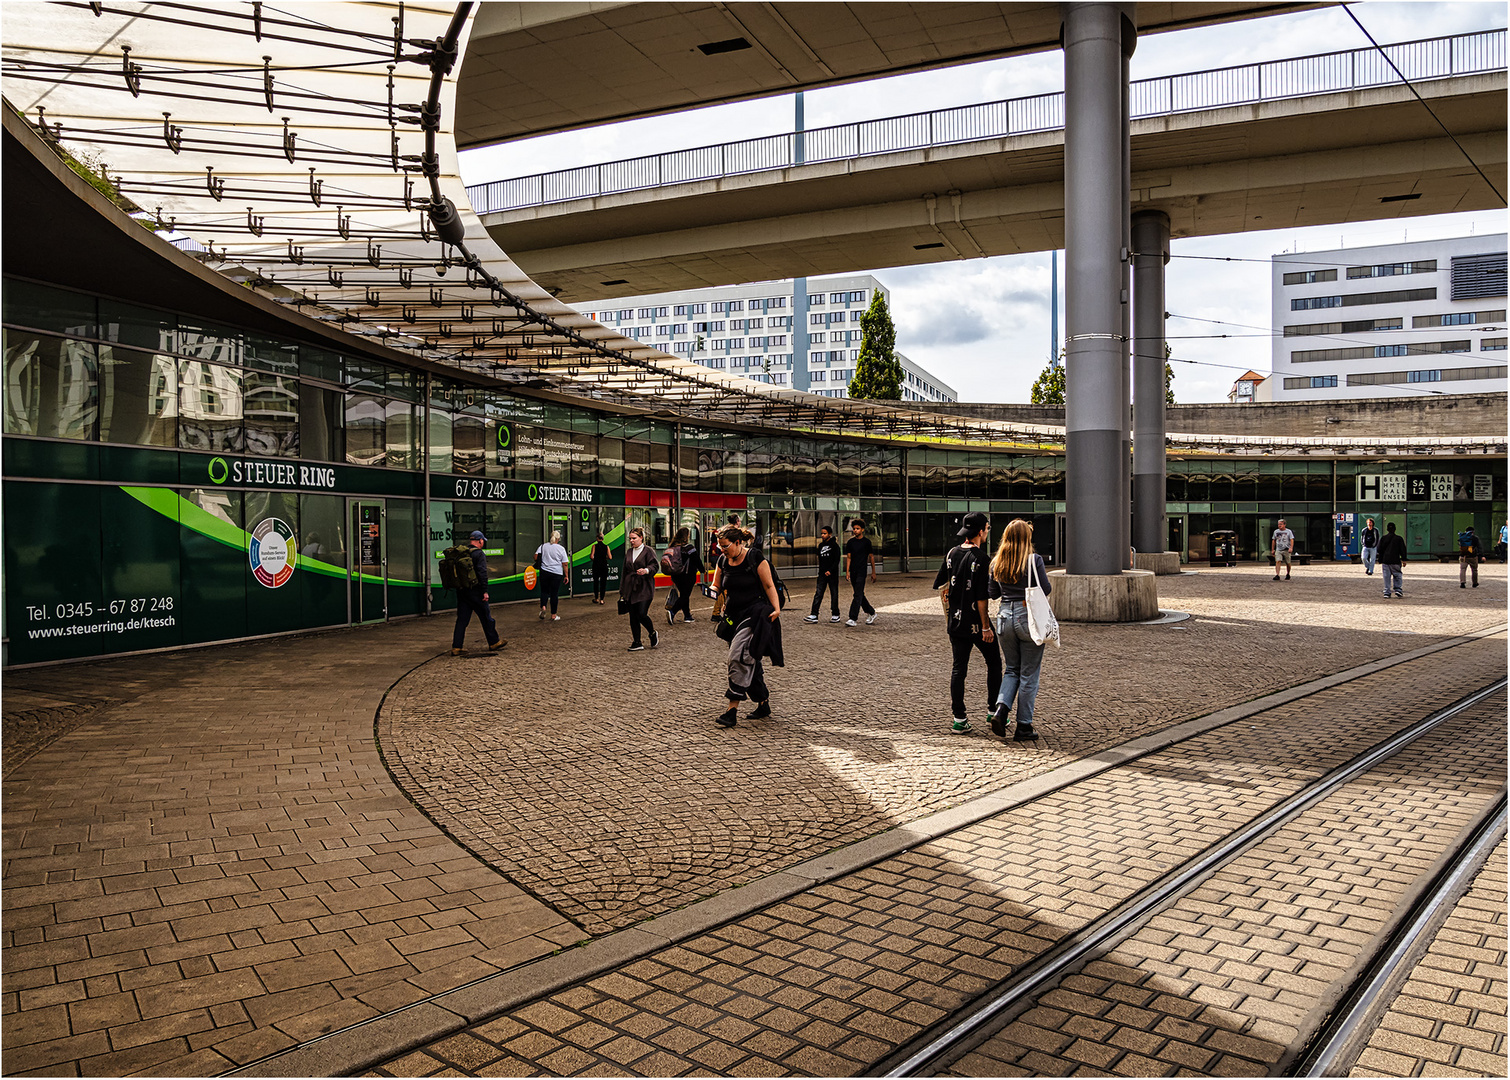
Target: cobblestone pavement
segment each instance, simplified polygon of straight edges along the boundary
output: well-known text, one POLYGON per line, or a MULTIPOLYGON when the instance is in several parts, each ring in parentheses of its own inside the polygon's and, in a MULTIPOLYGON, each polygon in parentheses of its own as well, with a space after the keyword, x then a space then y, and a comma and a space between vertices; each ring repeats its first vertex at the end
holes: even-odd
MULTIPOLYGON (((1501 788, 1505 771, 1503 693, 1478 709, 1449 721, 1396 756, 1345 786, 1226 866, 1100 958, 1062 979, 1030 1008, 949 1070, 956 1076, 1067 1075, 1086 1068, 1102 1075, 1262 1076, 1284 1071, 1336 987, 1387 926, 1409 890, 1501 788)), ((1503 1055, 1495 1062, 1472 1047, 1490 1032, 1466 1032, 1436 1045, 1482 1077, 1502 1075, 1503 1055)))
MULTIPOLYGON (((1160 580, 1161 606, 1195 613, 1189 622, 1159 626, 1065 626, 1065 648, 1046 653, 1036 717, 1043 737, 1034 748, 948 734, 948 647, 928 578, 883 576, 872 594, 882 613, 874 627, 782 620, 790 664, 769 674, 774 717, 724 731, 711 722, 724 707, 724 650, 707 621, 661 629, 660 648, 627 655, 627 621, 599 608, 580 609, 530 635, 528 661, 490 669, 475 685, 441 662, 416 670, 389 695, 378 727, 388 761, 405 790, 458 840, 596 935, 682 906, 696 899, 1154 730, 1443 635, 1494 624, 1505 617, 1503 566, 1478 590, 1458 591, 1455 566, 1408 567, 1407 600, 1386 600, 1357 566, 1297 568, 1292 582, 1275 582, 1264 567, 1204 571, 1160 580)), ((983 662, 975 658, 969 684, 977 730, 986 733, 983 662)), ((794 608, 805 614, 807 582, 793 582, 794 608)))
MULTIPOLYGON (((1505 639, 1501 636, 1402 664, 1198 736, 955 832, 518 1007, 383 1065, 370 1075, 854 1075, 1179 863, 1356 753, 1504 670, 1505 639)), ((1504 768, 1503 697, 1479 705, 1458 729, 1473 768, 1458 767, 1459 798, 1467 803, 1500 783, 1504 768), (1462 738, 1472 723, 1481 737, 1462 738)), ((1280 962, 1265 978, 1285 979, 1293 969, 1280 962)), ((1236 1047, 1256 1038, 1239 1024, 1236 1047)), ((1154 1027, 1164 1016, 1144 1009, 1154 1027)), ((1346 923, 1334 935, 1357 935, 1346 923)))
POLYGON ((1462 900, 1458 903, 1374 1033, 1350 1075, 1378 1077, 1439 1076, 1508 1076, 1506 1047, 1507 843, 1502 840, 1462 900))
POLYGON ((663 632, 659 650, 627 655, 624 620, 577 599, 564 606, 562 622, 539 624, 528 604, 497 609, 510 648, 498 657, 445 658, 450 618, 5 674, 3 1050, 7 1074, 212 1074, 544 956, 563 946, 759 875, 1222 704, 1503 621, 1505 572, 1494 566, 1477 592, 1458 592, 1452 566, 1412 573, 1407 601, 1374 600, 1362 571, 1326 567, 1277 585, 1250 567, 1163 580, 1163 604, 1198 613, 1179 627, 1073 627, 1047 662, 1039 716, 1046 737, 1033 749, 943 734, 948 656, 937 613, 909 614, 906 604, 931 604, 924 577, 885 577, 874 594, 884 613, 874 627, 788 626, 790 669, 774 672, 776 719, 712 733, 723 670, 706 623, 663 632))

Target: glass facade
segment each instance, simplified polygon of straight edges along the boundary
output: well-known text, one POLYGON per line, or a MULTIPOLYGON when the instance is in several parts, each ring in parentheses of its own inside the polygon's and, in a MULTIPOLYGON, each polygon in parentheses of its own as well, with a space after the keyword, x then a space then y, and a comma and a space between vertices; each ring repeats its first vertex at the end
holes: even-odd
MULTIPOLYGON (((755 517, 778 567, 800 575, 811 567, 817 528, 863 517, 887 569, 932 564, 953 545, 957 519, 969 509, 989 511, 998 529, 1015 515, 1033 519, 1040 549, 1052 563, 1065 494, 1064 456, 966 447, 902 446, 680 424, 543 401, 204 321, 9 278, 3 296, 7 663, 20 663, 218 640, 419 613, 455 603, 438 588, 435 554, 476 527, 488 534, 494 599, 523 599, 533 550, 556 527, 582 557, 599 528, 617 549, 627 521, 645 524, 658 545, 685 523, 700 543, 730 509, 755 517), (88 548, 87 584, 37 573, 66 537, 88 548), (132 608, 172 602, 172 615, 132 608)), ((1465 522, 1491 537, 1505 514, 1505 460, 1424 460, 1414 463, 1171 457, 1167 493, 1172 549, 1201 560, 1212 529, 1235 528, 1246 560, 1266 558, 1274 519, 1285 515, 1303 554, 1331 558, 1334 513, 1398 514, 1414 555, 1444 551, 1465 522), (1397 476, 1391 503, 1360 502, 1360 477, 1397 476)))

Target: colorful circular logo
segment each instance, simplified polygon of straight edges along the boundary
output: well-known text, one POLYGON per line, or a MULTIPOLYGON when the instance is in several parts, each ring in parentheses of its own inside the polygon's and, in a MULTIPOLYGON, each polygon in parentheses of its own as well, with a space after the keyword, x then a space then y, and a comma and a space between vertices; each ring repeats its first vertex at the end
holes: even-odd
POLYGON ((223 457, 215 457, 210 462, 208 468, 209 479, 217 485, 222 484, 227 480, 229 473, 229 465, 223 457))
POLYGON ((262 585, 271 589, 278 588, 288 580, 294 571, 294 532, 286 523, 276 518, 268 518, 257 524, 251 532, 251 542, 249 548, 249 561, 253 574, 262 585))

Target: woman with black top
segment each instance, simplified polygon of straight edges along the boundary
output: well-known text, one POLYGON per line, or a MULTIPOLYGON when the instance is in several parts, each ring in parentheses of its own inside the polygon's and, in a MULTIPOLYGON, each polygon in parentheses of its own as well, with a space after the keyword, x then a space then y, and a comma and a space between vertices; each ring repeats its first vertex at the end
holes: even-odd
POLYGON ((992 576, 1000 584, 1002 597, 998 618, 997 637, 1005 659, 1003 677, 996 707, 991 716, 992 732, 998 736, 1005 736, 1005 725, 1015 697, 1017 708, 1017 723, 1013 741, 1031 741, 1039 738, 1032 723, 1045 644, 1034 643, 1029 629, 1025 594, 1030 578, 1048 594, 1051 590, 1044 561, 1033 549, 1031 524, 1020 518, 1008 523, 990 569, 992 576))
POLYGON ((682 612, 684 622, 694 621, 690 611, 690 597, 696 584, 698 573, 705 569, 696 545, 690 542, 690 528, 682 527, 678 531, 662 560, 662 567, 671 579, 677 601, 666 609, 668 625, 673 623, 678 612, 682 612))
POLYGON ((751 533, 733 524, 718 533, 718 543, 722 553, 714 572, 714 587, 717 597, 715 612, 721 639, 729 641, 727 698, 730 708, 715 718, 720 727, 735 727, 739 701, 754 700, 758 707, 749 714, 748 719, 762 719, 771 715, 769 692, 764 680, 764 658, 769 657, 774 666, 784 666, 779 625, 780 603, 769 566, 761 555, 750 547, 751 533))
POLYGON ((590 560, 592 576, 594 584, 594 604, 605 604, 608 571, 609 549, 600 530, 596 535, 596 539, 590 550, 590 560))
POLYGON ((648 629, 651 649, 658 647, 658 635, 647 613, 654 597, 657 560, 646 542, 643 528, 636 527, 629 530, 627 546, 619 596, 627 603, 632 633, 632 643, 628 651, 643 651, 641 628, 648 629))

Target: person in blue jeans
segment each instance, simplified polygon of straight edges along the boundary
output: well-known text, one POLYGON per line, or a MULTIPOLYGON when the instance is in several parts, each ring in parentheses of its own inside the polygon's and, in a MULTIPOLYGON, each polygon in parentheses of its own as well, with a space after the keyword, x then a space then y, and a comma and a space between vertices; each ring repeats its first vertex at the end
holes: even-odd
POLYGON ((1032 741, 1039 738, 1033 723, 1044 645, 1033 641, 1029 628, 1025 594, 1030 578, 1048 594, 1051 590, 1044 561, 1033 549, 1031 523, 1015 518, 1006 528, 991 566, 992 577, 999 583, 1002 595, 996 636, 1003 652, 1004 670, 996 707, 991 716, 992 734, 1005 737, 1007 719, 1015 701, 1017 712, 1013 741, 1032 741))

